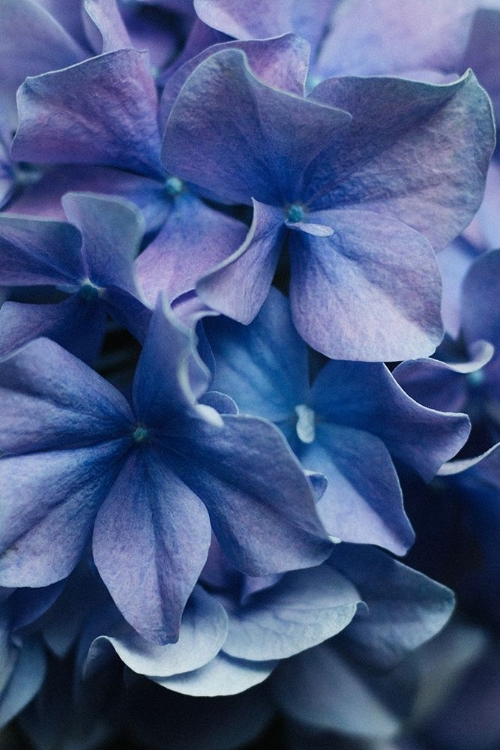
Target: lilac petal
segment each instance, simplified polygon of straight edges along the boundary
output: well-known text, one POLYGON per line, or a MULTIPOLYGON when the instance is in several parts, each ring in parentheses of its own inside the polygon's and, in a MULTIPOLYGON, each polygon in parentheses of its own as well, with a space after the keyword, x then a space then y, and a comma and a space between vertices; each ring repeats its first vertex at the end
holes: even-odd
POLYGON ((477 76, 480 83, 486 90, 491 98, 497 121, 500 117, 500 85, 496 74, 500 61, 498 46, 498 39, 500 32, 500 14, 498 8, 479 8, 475 14, 468 42, 468 46, 464 56, 463 66, 472 68, 477 76))
POLYGON ((170 445, 175 437, 177 450, 169 452, 169 459, 180 477, 207 505, 213 529, 224 552, 233 567, 248 575, 264 575, 313 566, 323 561, 329 553, 330 547, 316 513, 311 488, 300 466, 277 429, 267 421, 250 417, 226 415, 222 427, 194 418, 169 426, 164 438, 170 445))
POLYGON ((98 355, 104 338, 106 319, 106 312, 103 306, 81 298, 77 293, 61 303, 53 304, 30 304, 11 302, 5 302, 0 309, 0 357, 5 357, 37 338, 43 336, 51 339, 80 359, 90 363, 94 362, 98 355))
POLYGON ((208 514, 200 500, 153 451, 146 446, 130 454, 96 519, 93 540, 94 557, 98 570, 120 611, 137 632, 147 640, 160 644, 177 642, 182 613, 206 560, 210 543, 211 533, 208 514))
POLYGON ((309 375, 308 370, 307 349, 292 324, 287 301, 279 291, 272 287, 268 297, 257 316, 249 326, 243 326, 228 319, 218 318, 206 320, 204 324, 216 361, 216 370, 212 387, 230 395, 236 402, 241 412, 261 416, 277 424, 295 415, 295 405, 304 403, 307 397, 309 375))
MULTIPOLYGON (((37 5, 43 7, 70 35, 74 39, 86 49, 88 45, 88 40, 85 34, 83 26, 83 21, 81 9, 79 4, 70 3, 66 0, 36 0, 37 5)), ((61 66, 51 66, 55 68, 61 66)))
POLYGON ((277 265, 285 234, 282 212, 278 209, 254 201, 254 212, 252 224, 244 242, 238 250, 198 282, 197 290, 202 300, 214 309, 242 323, 250 323, 258 312, 267 297, 277 265))
POLYGON ((90 647, 87 664, 91 668, 92 659, 99 658, 99 651, 110 644, 124 663, 135 672, 149 677, 162 679, 173 675, 198 669, 209 662, 215 657, 226 640, 228 625, 228 619, 224 608, 211 596, 199 587, 195 587, 183 613, 178 642, 162 645, 147 642, 130 628, 114 636, 99 636, 90 647))
POLYGON ((162 427, 174 414, 185 413, 215 419, 219 423, 215 410, 197 404, 197 399, 207 391, 209 380, 209 372, 196 351, 194 331, 180 323, 169 308, 163 296, 159 295, 149 328, 145 343, 137 366, 133 388, 133 398, 136 412, 140 420, 150 427, 157 426, 162 427))
POLYGON ((408 395, 417 402, 431 409, 447 412, 457 412, 464 410, 468 396, 468 392, 471 380, 464 376, 471 375, 473 379, 476 373, 482 378, 481 370, 491 359, 494 352, 493 346, 487 342, 477 341, 469 347, 471 357, 469 361, 452 363, 433 359, 419 359, 403 362, 394 369, 394 377, 408 395))
POLYGON ((432 353, 442 338, 440 307, 441 285, 439 271, 431 246, 422 235, 389 217, 367 211, 349 210, 317 212, 313 216, 334 229, 331 237, 318 237, 293 231, 290 238, 290 252, 292 267, 290 294, 293 320, 300 334, 315 349, 334 359, 359 359, 367 361, 396 361, 432 353))
POLYGON ((147 53, 128 49, 102 55, 64 69, 27 79, 18 92, 19 127, 13 142, 12 153, 15 159, 43 163, 95 164, 120 167, 151 177, 162 177, 163 171, 159 162, 160 141, 156 119, 157 97, 154 83, 148 69, 147 53))
POLYGON ((127 330, 141 343, 145 340, 149 327, 152 315, 152 310, 143 303, 143 302, 122 289, 111 286, 103 292, 102 296, 105 308, 109 314, 119 325, 127 330))
POLYGON ((53 342, 41 338, 25 346, 19 353, 0 364, 0 405, 3 422, 3 430, 0 436, 0 451, 8 453, 19 453, 73 448, 97 443, 126 436, 133 431, 134 418, 126 400, 119 392, 90 368, 53 342))
POLYGON ((252 596, 247 605, 230 614, 228 635, 223 651, 231 656, 254 661, 262 661, 285 658, 316 645, 340 632, 350 623, 355 614, 360 597, 353 585, 345 578, 334 572, 331 567, 325 565, 306 571, 296 571, 287 574, 274 586, 252 596))
POLYGON ((400 718, 379 697, 364 673, 360 673, 352 663, 338 654, 329 644, 322 644, 281 663, 272 680, 273 697, 288 716, 319 730, 339 731, 346 734, 373 739, 389 739, 401 729, 400 718))
POLYGON ((472 263, 477 256, 476 252, 459 238, 457 241, 453 242, 437 255, 437 259, 441 272, 443 287, 441 310, 445 331, 456 340, 459 336, 461 325, 461 291, 464 278, 472 263))
POLYGON ((500 344, 500 316, 497 311, 498 307, 498 296, 500 292, 500 283, 499 279, 500 267, 500 250, 494 250, 479 257, 471 267, 464 281, 462 289, 462 329, 464 337, 467 343, 471 343, 479 339, 487 340, 497 348, 500 344))
POLYGON ((242 692, 264 681, 269 675, 278 663, 277 661, 259 662, 236 659, 220 652, 211 662, 197 670, 163 679, 155 679, 155 682, 171 690, 187 695, 202 697, 232 695, 242 692))
POLYGON ((295 199, 296 187, 303 170, 321 149, 325 141, 344 131, 351 118, 347 112, 327 106, 313 106, 314 102, 264 85, 251 73, 245 53, 237 49, 226 49, 213 55, 200 64, 185 83, 172 109, 166 126, 162 158, 167 170, 207 190, 224 203, 250 203, 252 198, 267 204, 284 206, 295 199))
POLYGON ((327 80, 315 88, 311 95, 312 99, 350 111, 353 117, 350 136, 327 147, 318 156, 309 169, 310 182, 305 181, 309 205, 316 210, 341 205, 356 208, 361 202, 364 209, 377 211, 396 218, 425 235, 435 249, 442 249, 467 225, 480 205, 484 189, 484 181, 492 150, 493 126, 490 102, 470 71, 457 82, 441 86, 388 78, 340 78, 327 80), (397 173, 400 179, 391 179, 397 173))
POLYGON ((94 284, 105 287, 111 285, 117 286, 133 294, 138 293, 133 274, 133 262, 139 250, 144 228, 144 223, 138 209, 131 203, 122 199, 96 195, 91 193, 67 193, 62 199, 62 204, 70 222, 80 230, 83 239, 82 250, 86 274, 94 284))
POLYGON ((411 466, 428 482, 443 463, 453 457, 463 445, 468 437, 470 426, 468 418, 460 414, 447 414, 429 409, 418 404, 405 393, 384 365, 367 363, 329 362, 320 372, 314 384, 310 399, 311 406, 323 419, 328 418, 336 423, 366 431, 378 436, 385 444, 391 454, 411 466))
POLYGON ((0 218, 0 283, 9 286, 41 284, 69 284, 85 276, 80 253, 81 237, 77 229, 66 223, 34 219, 28 217, 3 214, 0 218))
POLYGON ((497 443, 481 455, 466 459, 452 461, 442 466, 439 472, 439 476, 448 476, 464 472, 469 470, 473 470, 473 475, 487 484, 496 488, 500 485, 500 443, 497 443))
POLYGON ((138 206, 146 223, 146 230, 152 232, 158 230, 170 212, 172 201, 165 190, 163 182, 108 167, 79 165, 76 175, 74 165, 54 167, 37 183, 25 189, 21 196, 12 202, 8 209, 9 213, 22 213, 46 218, 66 220, 66 215, 62 207, 61 199, 68 191, 80 191, 120 196, 134 203, 138 206))
POLYGON ((351 656, 379 669, 387 670, 392 668, 409 652, 419 647, 439 632, 449 620, 454 607, 454 595, 449 589, 404 565, 378 550, 363 546, 340 545, 334 549, 328 564, 351 580, 358 589, 367 606, 367 613, 362 612, 354 619, 345 635, 349 640, 349 645, 351 656))
POLYGON ((94 49, 97 54, 112 52, 121 49, 131 48, 132 44, 116 2, 116 0, 85 0, 83 5, 84 11, 83 20, 86 34, 94 49))
POLYGON ((472 1, 442 0, 437 4, 430 0, 422 0, 418 3, 407 3, 396 5, 390 0, 354 0, 348 3, 340 3, 329 35, 324 40, 316 67, 318 73, 324 77, 332 75, 400 75, 406 71, 421 68, 461 72, 464 68, 461 58, 465 49, 474 10, 481 3, 477 0, 472 1))
POLYGON ((3 64, 1 68, 0 99, 5 98, 7 106, 15 111, 15 92, 27 76, 39 74, 76 63, 84 59, 85 53, 81 48, 50 14, 29 0, 23 0, 13 3, 8 0, 0 0, 0 15, 2 19, 2 36, 0 47, 3 64))
POLYGON ((45 678, 46 664, 45 654, 39 643, 33 640, 28 640, 23 643, 16 666, 7 686, 0 696, 0 728, 4 726, 22 710, 35 696, 39 691, 45 678))
POLYGON ((298 4, 290 0, 279 0, 279 2, 270 3, 263 0, 257 0, 252 6, 228 0, 194 0, 194 6, 199 17, 207 24, 231 36, 241 39, 263 39, 280 35, 292 31, 307 39, 314 49, 321 39, 328 24, 337 0, 317 0, 314 5, 298 4))
POLYGON ((306 468, 322 472, 328 478, 328 485, 324 495, 317 505, 318 513, 327 531, 331 536, 350 542, 379 545, 399 555, 405 554, 414 540, 414 534, 404 510, 401 489, 389 452, 380 439, 366 432, 348 427, 322 423, 317 425, 315 443, 301 445, 299 457, 306 468))
POLYGON ((308 63, 309 51, 308 47, 304 40, 292 34, 288 34, 282 37, 263 41, 233 42, 225 42, 212 45, 195 56, 191 58, 168 78, 161 98, 161 119, 166 121, 177 98, 186 80, 199 64, 216 52, 228 49, 240 49, 246 54, 250 68, 259 79, 269 86, 303 96, 308 63))
POLYGON ((97 509, 109 490, 119 469, 126 443, 121 439, 97 446, 63 451, 35 453, 23 456, 3 457, 0 461, 0 483, 2 491, 0 550, 0 585, 13 586, 46 586, 68 576, 77 563, 88 541, 97 509))
POLYGON ((174 208, 157 237, 141 254, 136 261, 136 269, 139 282, 147 299, 153 306, 160 291, 165 291, 169 300, 173 300, 180 295, 194 288, 197 281, 215 266, 224 261, 238 248, 245 239, 247 228, 244 224, 209 207, 192 194, 183 194, 176 200, 174 208), (188 256, 190 263, 185 263, 188 256))

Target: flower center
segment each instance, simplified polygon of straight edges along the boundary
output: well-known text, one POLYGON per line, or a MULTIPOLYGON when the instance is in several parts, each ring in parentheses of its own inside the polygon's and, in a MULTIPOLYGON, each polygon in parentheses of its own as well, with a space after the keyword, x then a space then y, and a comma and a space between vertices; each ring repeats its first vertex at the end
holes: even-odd
POLYGON ((309 406, 302 404, 295 407, 295 411, 298 418, 296 425, 296 431, 299 438, 302 442, 308 444, 314 442, 315 438, 315 413, 309 406))
POLYGON ((174 176, 168 177, 165 182, 165 189, 168 195, 173 198, 179 195, 184 191, 185 187, 184 182, 180 178, 174 176))
POLYGON ((149 438, 150 433, 148 429, 139 425, 134 431, 132 436, 135 443, 139 444, 146 442, 149 438))
POLYGON ((306 215, 304 207, 299 204, 291 204, 286 211, 286 220, 292 223, 295 223, 303 221, 306 215))
POLYGON ((86 280, 80 285, 79 296, 85 300, 92 301, 96 299, 100 296, 100 288, 94 284, 90 280, 86 280))
POLYGON ((477 370, 467 374, 467 379, 469 383, 472 387, 478 387, 482 385, 485 379, 485 375, 482 369, 477 370))

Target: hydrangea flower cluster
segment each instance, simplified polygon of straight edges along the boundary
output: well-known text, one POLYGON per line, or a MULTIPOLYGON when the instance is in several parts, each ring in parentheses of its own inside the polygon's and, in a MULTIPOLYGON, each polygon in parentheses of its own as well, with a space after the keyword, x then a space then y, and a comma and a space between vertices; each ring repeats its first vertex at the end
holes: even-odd
POLYGON ((492 745, 481 744, 461 708, 470 667, 491 658, 494 675, 476 701, 489 701, 500 671, 497 550, 500 424, 500 280, 499 170, 495 154, 495 118, 500 116, 500 0, 402 0, 275 0, 271 3, 211 0, 0 0, 0 285, 0 728, 40 750, 93 750, 131 742, 144 750, 230 750, 255 740, 279 715, 286 748, 373 747, 492 750, 500 743, 500 721, 490 732, 492 745), (463 540, 449 521, 459 515, 467 517, 467 552, 462 568, 455 562, 463 540), (453 610, 455 589, 460 612, 438 638, 453 610), (465 684, 457 697, 449 687, 460 675, 465 684), (473 545, 481 564, 468 565, 473 545), (458 714, 465 729, 453 731, 458 714))

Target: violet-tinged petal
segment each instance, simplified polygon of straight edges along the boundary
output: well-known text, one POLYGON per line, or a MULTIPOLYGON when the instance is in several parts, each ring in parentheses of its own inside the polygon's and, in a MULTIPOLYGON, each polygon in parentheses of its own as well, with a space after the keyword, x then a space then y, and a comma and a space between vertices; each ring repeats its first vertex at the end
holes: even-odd
POLYGON ((47 11, 29 0, 19 0, 13 3, 8 0, 0 0, 0 16, 2 20, 2 32, 0 44, 0 55, 2 62, 0 80, 0 99, 12 112, 15 117, 15 92, 27 76, 39 74, 76 63, 84 59, 85 53, 82 49, 47 11))
POLYGON ((259 662, 237 659, 220 652, 211 662, 197 670, 163 679, 155 679, 155 682, 173 691, 192 696, 214 696, 233 695, 244 691, 266 679, 278 663, 277 661, 259 662))
POLYGON ((439 632, 450 618, 454 607, 453 593, 447 588, 374 548, 363 546, 340 545, 334 549, 328 564, 351 580, 358 590, 367 607, 366 612, 360 611, 345 633, 352 657, 379 669, 387 670, 392 668, 409 652, 419 647, 439 632))
POLYGON ((215 409, 220 414, 238 414, 239 412, 238 408, 234 400, 229 396, 223 393, 214 390, 210 390, 200 399, 200 403, 207 405, 215 409))
POLYGON ((441 312, 445 331, 456 340, 459 336, 461 325, 460 297, 463 280, 473 261, 477 256, 477 252, 471 248, 469 244, 464 242, 462 238, 458 238, 436 256, 441 273, 443 285, 443 290, 441 306, 441 312))
POLYGON ((182 88, 183 84, 199 64, 216 52, 228 49, 240 49, 246 54, 250 68, 259 79, 269 86, 303 96, 308 64, 309 51, 308 46, 304 40, 291 34, 275 39, 262 41, 234 42, 225 42, 212 45, 190 59, 168 78, 162 95, 160 107, 161 119, 165 121, 170 113, 173 105, 182 88))
POLYGON ((92 164, 114 166, 151 177, 161 178, 164 174, 159 161, 160 140, 156 118, 157 96, 153 80, 149 72, 147 53, 128 49, 102 55, 64 69, 27 79, 18 92, 19 127, 13 142, 12 151, 14 159, 42 163, 92 164))
POLYGON ((272 286, 266 302, 250 327, 222 318, 208 319, 203 323, 216 359, 216 369, 212 387, 228 394, 236 401, 241 412, 260 416, 276 423, 290 419, 296 405, 305 403, 307 397, 309 380, 307 350, 292 324, 286 299, 272 286), (278 381, 280 388, 275 387, 278 381))
POLYGON ((226 639, 228 627, 228 619, 224 608, 211 596, 199 587, 195 587, 183 613, 178 642, 163 645, 147 642, 130 628, 123 630, 115 635, 103 635, 94 640, 89 651, 86 669, 92 669, 92 660, 99 657, 99 651, 111 645, 124 663, 135 672, 153 678, 164 678, 198 669, 213 659, 220 650, 226 639))
POLYGON ((479 257, 471 267, 463 282, 461 311, 463 336, 468 344, 480 339, 487 340, 497 348, 500 344, 500 316, 498 312, 498 297, 500 293, 500 250, 494 250, 479 257))
POLYGON ((46 613, 48 609, 53 607, 54 603, 60 595, 64 585, 63 582, 58 582, 53 585, 41 588, 32 589, 28 588, 19 588, 14 591, 10 598, 9 604, 11 608, 11 625, 13 631, 18 631, 23 628, 32 624, 46 613))
POLYGON ((239 249, 212 271, 198 281, 197 290, 202 300, 214 309, 241 323, 250 323, 258 312, 267 297, 277 265, 285 235, 282 210, 253 201, 254 209, 252 224, 245 240, 239 249))
POLYGON ((291 233, 289 246, 292 268, 290 295, 293 320, 300 334, 315 349, 334 359, 374 361, 396 361, 432 353, 442 338, 440 307, 441 285, 439 271, 432 248, 422 235, 392 218, 368 211, 334 210, 313 214, 320 222, 332 226, 334 233, 329 237, 319 237, 297 232, 291 233))
POLYGON ((37 338, 43 336, 51 339, 80 359, 90 363, 94 362, 99 353, 104 337, 106 321, 106 312, 103 306, 86 299, 75 293, 68 299, 58 304, 27 304, 7 301, 0 307, 0 357, 5 357, 37 338))
POLYGON ((159 229, 170 212, 172 203, 163 182, 109 167, 79 165, 77 174, 73 165, 63 165, 49 170, 39 182, 26 188, 18 199, 13 200, 8 209, 8 213, 20 213, 47 218, 66 220, 66 215, 62 207, 61 200, 64 195, 71 191, 89 192, 119 196, 133 202, 140 210, 146 223, 146 230, 153 232, 159 229))
MULTIPOLYGON (((496 9, 481 7, 475 13, 468 41, 468 45, 464 54, 463 67, 471 67, 477 76, 480 83, 486 90, 491 98, 497 121, 500 119, 500 85, 496 73, 500 64, 500 56, 498 46, 498 40, 500 33, 500 13, 497 5, 496 9)), ((487 5, 487 3, 478 3, 478 5, 487 5)))
POLYGON ((36 4, 44 8, 71 36, 74 39, 85 49, 88 47, 88 40, 84 32, 82 13, 81 8, 79 3, 69 2, 66 0, 35 0, 36 4))
POLYGON ((423 68, 462 73, 463 65, 461 58, 465 49, 474 11, 481 2, 476 0, 442 0, 437 4, 430 0, 422 0, 418 3, 404 2, 396 5, 390 0, 354 0, 339 4, 330 32, 324 39, 316 66, 317 72, 324 77, 331 75, 399 75, 412 69, 423 68))
POLYGON ((481 455, 470 458, 451 461, 442 466, 439 472, 439 476, 449 476, 471 470, 473 472, 473 476, 480 479, 487 484, 495 488, 500 487, 500 443, 497 443, 481 455))
POLYGON ((338 204, 377 211, 396 218, 425 235, 436 250, 442 249, 469 223, 480 204, 484 189, 484 182, 494 143, 494 129, 490 101, 484 91, 470 71, 457 82, 445 85, 434 85, 393 78, 339 78, 326 80, 312 91, 312 99, 349 111, 353 118, 349 135, 326 146, 307 171, 304 181, 308 203, 313 209, 330 208, 338 204))
POLYGON ((0 451, 13 454, 60 449, 70 449, 122 437, 133 430, 134 418, 126 400, 120 393, 90 368, 50 340, 40 339, 29 344, 14 356, 0 363, 0 406, 3 422, 3 430, 0 436, 0 451))
POLYGON ((254 661, 262 661, 286 658, 315 645, 337 634, 347 626, 355 615, 360 596, 350 581, 333 571, 331 567, 325 565, 306 571, 295 571, 287 574, 274 586, 253 595, 246 606, 239 608, 229 615, 229 631, 223 650, 231 656, 254 661))
POLYGON ((154 306, 159 292, 164 290, 170 301, 195 287, 198 280, 216 266, 227 259, 243 242, 247 233, 247 228, 244 224, 209 207, 192 194, 186 193, 177 198, 172 211, 160 232, 149 246, 141 253, 136 262, 136 270, 139 282, 148 301, 154 306))
POLYGON ((89 193, 67 193, 62 199, 62 205, 70 222, 80 230, 82 237, 82 255, 84 260, 86 274, 94 284, 104 287, 114 285, 137 296, 138 291, 133 274, 133 262, 138 253, 144 229, 144 223, 138 209, 131 203, 122 199, 89 193))
POLYGON ((482 377, 481 369, 490 361, 494 352, 493 346, 487 342, 481 341, 475 341, 469 348, 471 358, 466 362, 444 362, 434 359, 423 359, 411 360, 402 363, 396 367, 393 373, 394 377, 407 394, 418 403, 432 409, 444 412, 458 412, 464 409, 467 401, 470 382, 465 376, 470 375, 473 380, 477 376, 482 377))
POLYGON ((414 534, 404 510, 401 489, 389 452, 381 440, 368 432, 323 422, 316 425, 316 440, 310 444, 302 444, 299 456, 305 468, 321 472, 328 478, 328 485, 324 495, 317 505, 318 513, 328 534, 344 541, 365 544, 376 544, 400 555, 406 554, 414 539, 414 534))
POLYGON ((282 662, 272 678, 272 689, 274 698, 287 715, 305 724, 314 726, 317 731, 321 729, 340 732, 361 737, 387 739, 395 735, 402 726, 399 717, 377 694, 377 684, 371 684, 365 673, 359 671, 349 660, 344 658, 333 649, 330 644, 323 644, 282 662))
POLYGON ((264 0, 258 0, 252 5, 244 4, 230 0, 194 0, 195 11, 205 23, 231 36, 241 39, 263 39, 280 35, 292 31, 307 39, 314 48, 320 41, 329 22, 332 13, 338 0, 318 0, 313 4, 297 3, 292 0, 282 0, 270 4, 264 0))
POLYGON ((25 216, 3 214, 0 218, 0 283, 9 286, 42 284, 69 284, 85 276, 80 252, 81 236, 77 229, 69 224, 55 221, 35 219, 25 216))
POLYGON ((45 586, 67 577, 77 563, 89 539, 96 512, 111 486, 118 471, 126 445, 123 440, 115 440, 95 447, 4 457, 0 458, 0 484, 2 496, 0 546, 0 585, 13 586, 45 586))
POLYGON ((277 429, 265 420, 237 415, 226 415, 221 427, 196 418, 168 425, 164 437, 168 446, 175 437, 175 451, 169 451, 169 460, 181 478, 207 505, 213 529, 226 556, 236 569, 249 575, 264 575, 313 566, 320 563, 328 556, 331 546, 317 517, 311 488, 300 466, 277 429))
POLYGON ((100 574, 118 607, 126 619, 145 639, 157 644, 173 643, 178 640, 182 613, 207 558, 211 535, 210 524, 207 512, 201 501, 153 449, 146 444, 129 455, 96 518, 93 539, 94 558, 100 574))
POLYGON ((114 286, 110 286, 103 292, 102 297, 104 303, 104 307, 112 318, 122 327, 126 329, 141 343, 145 340, 151 319, 152 315, 152 310, 141 301, 134 296, 120 288, 114 286))
POLYGON ((267 204, 285 206, 286 202, 294 202, 297 183, 304 169, 331 138, 343 132, 351 119, 349 113, 329 106, 317 105, 312 101, 266 86, 255 77, 249 67, 246 55, 239 49, 226 49, 211 56, 199 65, 184 84, 168 118, 163 145, 162 159, 167 170, 209 191, 223 202, 250 204, 252 198, 267 204))
POLYGON ((208 407, 200 407, 196 400, 207 390, 210 377, 208 370, 196 351, 194 331, 183 325, 173 314, 163 296, 159 295, 144 346, 138 363, 134 380, 133 393, 134 404, 138 418, 150 427, 163 426, 176 414, 185 413, 201 416, 216 419, 216 412, 208 407))
POLYGON ((4 691, 0 696, 0 728, 5 726, 15 716, 33 699, 40 689, 44 680, 46 668, 46 661, 44 652, 39 643, 34 640, 25 640, 21 649, 16 666, 4 691))
POLYGON ((466 415, 438 412, 420 405, 407 395, 384 365, 373 363, 330 362, 319 373, 313 386, 310 401, 311 407, 324 418, 329 418, 336 423, 366 431, 378 436, 385 444, 391 454, 413 467, 426 480, 430 480, 443 463, 453 457, 464 444, 469 434, 470 424, 466 415))
POLYGON ((132 44, 116 2, 116 0, 84 0, 83 7, 83 21, 87 37, 97 54, 112 52, 121 49, 131 48, 132 44))

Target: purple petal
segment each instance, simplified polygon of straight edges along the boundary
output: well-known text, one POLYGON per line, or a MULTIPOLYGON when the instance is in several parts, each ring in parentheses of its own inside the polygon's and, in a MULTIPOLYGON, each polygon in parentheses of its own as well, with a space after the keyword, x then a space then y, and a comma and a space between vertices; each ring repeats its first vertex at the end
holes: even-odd
POLYGON ((54 221, 33 219, 28 217, 3 214, 0 218, 0 283, 8 286, 42 284, 69 284, 85 276, 80 252, 81 236, 77 229, 68 224, 54 221))
MULTIPOLYGON (((498 46, 498 40, 500 33, 500 14, 498 8, 479 8, 475 14, 466 50, 464 56, 463 67, 471 67, 477 76, 480 83, 486 90, 491 98, 497 121, 500 117, 500 86, 497 73, 500 62, 500 58, 498 46)), ((476 5, 483 5, 479 1, 476 5)))
POLYGON ((210 543, 211 533, 207 511, 197 496, 185 485, 159 456, 145 445, 130 454, 96 518, 93 541, 94 558, 100 574, 118 607, 126 619, 145 639, 157 644, 173 643, 178 640, 182 613, 206 560, 210 543))
POLYGON ((23 0, 13 3, 8 0, 0 0, 0 15, 2 19, 2 32, 1 51, 3 63, 1 69, 0 98, 6 97, 7 106, 11 107, 15 115, 15 92, 27 76, 40 74, 58 68, 66 67, 84 59, 85 53, 82 49, 47 11, 29 0, 23 0))
POLYGON ((278 209, 254 201, 254 212, 252 224, 245 240, 239 249, 212 271, 200 280, 197 286, 197 290, 200 296, 209 306, 233 319, 245 324, 250 323, 258 312, 267 297, 277 265, 285 234, 282 212, 278 209))
POLYGON ((131 203, 122 199, 96 195, 91 193, 67 193, 62 199, 62 205, 70 222, 80 230, 83 239, 82 250, 86 274, 94 284, 105 287, 111 285, 117 286, 133 294, 139 294, 133 275, 133 262, 138 252, 144 230, 144 223, 138 209, 131 203))
POLYGON ((337 205, 357 207, 362 203, 363 209, 377 211, 396 218, 425 235, 435 249, 442 249, 469 223, 481 202, 487 168, 491 157, 493 141, 491 105, 483 89, 479 87, 473 73, 469 73, 455 83, 438 86, 400 79, 380 78, 340 78, 327 80, 315 88, 311 95, 313 99, 349 111, 353 118, 349 137, 326 146, 308 170, 309 184, 305 181, 309 205, 316 210, 337 205))
POLYGON ((246 54, 250 68, 257 77, 266 84, 300 96, 304 96, 304 86, 307 73, 309 50, 304 40, 294 35, 289 34, 280 38, 262 41, 234 42, 226 42, 212 45, 195 56, 191 58, 168 78, 161 98, 161 112, 162 120, 166 121, 171 111, 172 107, 186 80, 199 64, 216 52, 228 49, 240 49, 246 54))
POLYGON ((314 48, 324 34, 337 0, 318 0, 313 4, 306 5, 288 0, 279 0, 273 3, 257 0, 251 5, 234 2, 234 0, 195 0, 194 4, 197 14, 207 24, 231 36, 241 39, 263 39, 280 35, 292 31, 307 39, 314 48))
POLYGON ((340 3, 329 34, 323 42, 317 66, 318 72, 324 77, 332 75, 397 75, 415 69, 432 69, 446 71, 462 72, 464 66, 461 58, 465 49, 474 10, 480 4, 479 0, 468 1, 459 3, 455 0, 442 0, 437 4, 430 0, 422 0, 418 3, 407 3, 396 5, 390 0, 354 0, 348 3, 340 3))
POLYGON ((362 613, 354 619, 345 635, 349 640, 351 656, 379 669, 387 670, 392 668, 409 652, 419 647, 439 632, 449 620, 454 607, 453 593, 445 587, 373 548, 341 545, 332 552, 329 564, 349 579, 358 589, 368 608, 366 614, 362 613))
POLYGON ((313 106, 313 102, 264 85, 251 73, 245 53, 236 49, 227 49, 213 55, 200 64, 185 83, 172 109, 166 126, 162 158, 167 170, 207 190, 224 203, 250 203, 252 198, 267 204, 284 206, 294 200, 299 179, 304 169, 332 136, 344 131, 351 118, 346 112, 327 106, 313 106))
POLYGON ((287 574, 274 586, 252 596, 247 605, 236 610, 229 618, 229 631, 223 651, 231 656, 254 661, 261 661, 286 658, 334 636, 350 623, 356 611, 360 596, 348 580, 334 572, 329 566, 324 565, 305 571, 297 571, 287 574))
POLYGON ((46 586, 67 576, 76 565, 89 539, 96 512, 114 480, 126 446, 122 439, 97 446, 63 451, 35 453, 24 456, 3 457, 0 461, 0 484, 2 493, 0 551, 0 585, 13 586, 46 586))
POLYGON ((16 666, 9 682, 0 698, 0 727, 4 726, 22 710, 35 696, 39 691, 45 678, 46 666, 45 654, 39 643, 33 640, 26 640, 22 647, 16 666))
POLYGON ((391 454, 413 467, 427 482, 432 478, 442 463, 452 458, 463 445, 469 434, 470 425, 467 416, 458 414, 447 414, 429 409, 418 404, 405 393, 384 365, 365 363, 331 362, 320 371, 313 386, 310 402, 313 409, 325 419, 374 434, 383 441, 391 454))
POLYGON ((215 657, 226 640, 228 624, 226 612, 213 596, 208 595, 201 587, 195 587, 183 613, 178 642, 162 645, 147 642, 130 628, 116 636, 102 636, 97 638, 90 647, 87 664, 91 668, 92 659, 100 658, 99 651, 110 644, 124 663, 135 672, 153 678, 165 678, 173 675, 198 669, 206 664, 215 657))
POLYGON ((25 347, 14 356, 0 364, 0 405, 3 421, 3 430, 0 437, 0 450, 9 453, 19 453, 71 448, 96 444, 131 434, 135 420, 126 400, 119 392, 87 366, 50 340, 38 339, 25 347))
POLYGON ((498 296, 500 292, 500 250, 494 250, 479 257, 472 266, 464 280, 462 291, 462 326, 463 334, 467 343, 471 343, 479 339, 488 340, 498 349, 500 342, 500 315, 498 311, 498 296))
POLYGON ((91 42, 96 54, 112 52, 121 49, 132 48, 131 41, 117 5, 116 0, 84 0, 83 9, 84 9, 83 20, 87 37, 91 42))
POLYGON ((173 691, 192 696, 210 696, 233 695, 244 691, 264 681, 277 665, 277 661, 267 662, 261 662, 247 661, 233 658, 221 652, 207 665, 196 670, 164 679, 155 679, 159 684, 173 691))
POLYGON ((121 167, 149 177, 162 177, 163 171, 159 162, 160 141, 156 118, 157 112, 157 96, 153 80, 149 72, 147 53, 134 50, 118 50, 54 72, 27 79, 18 91, 19 126, 12 147, 14 159, 44 163, 95 164, 121 167))
POLYGON ((405 554, 414 540, 414 534, 403 507, 403 500, 398 478, 388 451, 380 439, 364 431, 332 424, 318 423, 316 430, 316 441, 309 445, 303 444, 298 455, 306 468, 322 472, 327 477, 328 483, 325 493, 317 506, 318 513, 328 533, 344 541, 379 545, 399 555, 405 554))
POLYGON ((315 349, 334 359, 359 359, 367 361, 396 361, 432 353, 442 338, 440 307, 441 285, 439 271, 431 246, 422 235, 389 217, 367 211, 335 210, 311 215, 334 228, 334 234, 325 238, 294 232, 290 235, 290 252, 292 267, 290 294, 293 319, 300 334, 315 349))
POLYGON ((316 514, 311 488, 300 466, 277 429, 267 421, 255 418, 227 415, 220 427, 204 421, 191 419, 167 426, 164 439, 169 446, 176 439, 176 450, 169 452, 169 459, 182 479, 207 504, 213 529, 226 556, 235 568, 249 575, 264 575, 313 566, 323 561, 329 553, 330 547, 316 514))
POLYGON ((0 309, 0 357, 7 356, 37 338, 43 336, 51 339, 80 359, 90 363, 95 362, 104 338, 106 319, 106 311, 103 306, 74 294, 63 302, 55 304, 29 304, 6 301, 0 309))
POLYGON ((268 298, 255 319, 248 327, 223 318, 207 319, 204 324, 216 361, 216 369, 212 387, 226 393, 234 399, 242 413, 257 415, 278 423, 295 416, 295 405, 304 403, 307 397, 309 377, 306 346, 297 333, 291 321, 288 303, 278 290, 272 287, 268 298))
POLYGON ((169 300, 173 300, 181 294, 193 289, 200 278, 208 273, 213 267, 226 260, 244 241, 248 228, 242 223, 210 208, 192 194, 184 194, 177 199, 173 209, 159 234, 139 257, 136 262, 137 276, 146 297, 153 306, 160 291, 165 291, 169 300), (189 256, 189 264, 185 261, 189 256))
POLYGON ((200 407, 196 401, 207 390, 209 381, 209 372, 196 351, 194 331, 181 324, 172 313, 162 295, 160 294, 148 331, 145 343, 137 366, 133 388, 133 396, 136 412, 140 420, 149 427, 162 426, 179 413, 208 416, 208 409, 216 418, 216 412, 208 407, 200 407))

